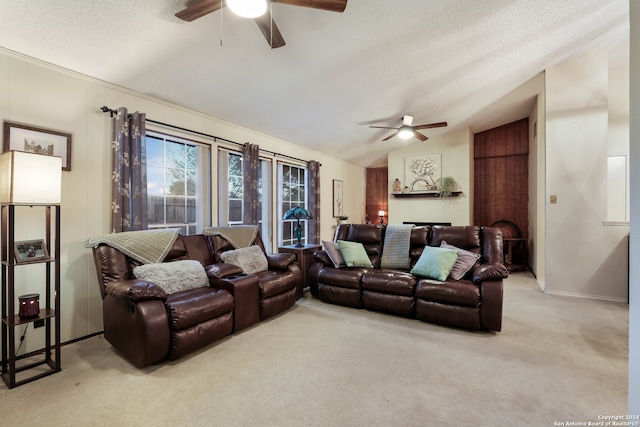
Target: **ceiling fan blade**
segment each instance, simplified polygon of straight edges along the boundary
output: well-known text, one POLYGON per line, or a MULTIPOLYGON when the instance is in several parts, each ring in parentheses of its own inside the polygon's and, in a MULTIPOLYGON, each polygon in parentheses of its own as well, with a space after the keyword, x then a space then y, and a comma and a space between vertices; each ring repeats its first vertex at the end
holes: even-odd
POLYGON ((414 130, 426 129, 442 127, 446 127, 448 125, 447 122, 437 122, 439 123, 425 124, 412 127, 414 128, 414 130))
POLYGON ((418 139, 423 142, 427 140, 429 138, 427 137, 419 132, 418 132, 414 130, 414 136, 418 139))
POLYGON ((265 14, 255 19, 257 24, 268 43, 271 47, 273 49, 281 47, 286 44, 280 31, 275 23, 272 18, 271 12, 268 10, 265 14))
POLYGON ((280 3, 290 5, 310 8, 342 13, 345 9, 347 4, 347 0, 272 0, 273 3, 280 3))
POLYGON ((396 135, 398 133, 396 132, 392 134, 382 140, 382 141, 386 141, 390 139, 396 135))
POLYGON ((368 126, 371 128, 388 129, 392 129, 396 130, 399 128, 395 127, 391 127, 375 126, 368 126))
POLYGON ((222 5, 222 0, 204 0, 195 4, 194 4, 175 14, 176 17, 185 21, 190 22, 196 19, 221 9, 222 5))

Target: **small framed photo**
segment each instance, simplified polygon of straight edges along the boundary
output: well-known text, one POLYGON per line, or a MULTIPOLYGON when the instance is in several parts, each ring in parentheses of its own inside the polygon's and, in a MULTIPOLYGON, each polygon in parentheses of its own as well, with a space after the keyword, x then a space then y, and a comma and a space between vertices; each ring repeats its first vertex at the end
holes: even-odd
POLYGON ((71 134, 62 132, 4 121, 3 144, 3 153, 12 150, 61 157, 62 161, 62 170, 67 171, 71 171, 71 142, 72 138, 71 134))
POLYGON ((39 240, 21 241, 14 242, 14 250, 16 263, 22 263, 35 261, 49 258, 49 256, 44 240, 40 239, 39 240))

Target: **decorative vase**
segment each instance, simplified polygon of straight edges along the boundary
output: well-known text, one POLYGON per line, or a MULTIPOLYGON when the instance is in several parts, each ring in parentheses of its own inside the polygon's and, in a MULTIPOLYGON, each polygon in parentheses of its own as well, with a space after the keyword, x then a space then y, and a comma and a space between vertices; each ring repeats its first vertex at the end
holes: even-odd
POLYGON ((393 192, 395 193, 400 193, 402 188, 400 180, 397 178, 396 178, 393 183, 393 192))

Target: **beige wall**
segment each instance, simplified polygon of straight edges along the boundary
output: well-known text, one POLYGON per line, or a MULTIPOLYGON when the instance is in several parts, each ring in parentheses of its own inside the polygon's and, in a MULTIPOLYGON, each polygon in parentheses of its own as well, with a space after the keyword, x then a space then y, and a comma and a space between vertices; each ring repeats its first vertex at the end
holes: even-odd
POLYGON ((545 221, 546 232, 545 291, 551 293, 592 297, 627 302, 627 240, 628 226, 607 226, 603 224, 607 217, 607 174, 609 86, 607 52, 600 51, 555 66, 546 71, 546 191, 547 195, 545 221), (548 198, 552 195, 557 195, 557 204, 550 204, 548 198))
POLYGON ((418 142, 412 143, 405 148, 391 152, 388 156, 389 195, 392 191, 392 183, 395 178, 399 178, 404 186, 404 164, 405 158, 431 154, 442 154, 442 176, 451 176, 455 179, 462 193, 459 197, 443 198, 399 198, 389 197, 389 223, 401 223, 406 221, 429 222, 450 222, 455 225, 467 225, 471 223, 473 181, 472 180, 472 167, 471 163, 473 158, 471 149, 473 138, 469 127, 437 137, 431 138, 426 142, 418 142))
MULTIPOLYGON (((364 215, 364 169, 348 162, 212 118, 159 100, 144 96, 70 72, 9 52, 0 50, 0 119, 73 133, 72 160, 72 172, 63 172, 62 183, 61 247, 62 289, 61 337, 64 342, 102 330, 102 309, 91 252, 83 246, 87 238, 109 232, 110 174, 110 146, 111 118, 98 109, 104 105, 114 108, 124 106, 132 112, 137 110, 147 113, 148 118, 243 143, 249 141, 267 150, 306 160, 318 160, 321 164, 321 239, 331 239, 334 220, 332 216, 332 179, 342 179, 345 190, 345 214, 356 220, 364 215)), ((42 238, 42 215, 34 209, 25 208, 18 225, 17 239, 42 238)), ((34 292, 44 293, 44 287, 40 288, 43 273, 24 269, 16 279, 16 295, 34 292)), ((42 346, 42 329, 29 329, 22 351, 31 351, 42 346)), ((213 223, 217 220, 217 184, 214 178, 213 223)), ((214 169, 217 163, 215 158, 217 150, 213 146, 212 153, 214 169)))

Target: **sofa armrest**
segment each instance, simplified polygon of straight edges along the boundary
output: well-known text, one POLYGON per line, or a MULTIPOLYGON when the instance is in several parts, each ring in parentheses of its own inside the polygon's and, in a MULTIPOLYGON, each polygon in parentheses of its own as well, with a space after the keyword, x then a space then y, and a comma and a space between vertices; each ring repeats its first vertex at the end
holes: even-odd
POLYGON ((296 261, 296 255, 292 253, 279 253, 275 254, 268 254, 266 255, 268 262, 268 270, 277 270, 286 271, 288 268, 288 266, 296 261))
POLYGON ((480 285, 482 300, 480 307, 480 319, 482 328, 492 331, 500 332, 503 312, 503 283, 502 279, 489 279, 481 282, 480 285))
POLYGON ((242 274, 242 269, 238 266, 232 264, 224 263, 214 263, 216 264, 211 264, 205 267, 205 270, 211 284, 213 279, 220 279, 232 276, 236 276, 242 274))
POLYGON ((321 262, 325 265, 333 266, 334 265, 325 250, 318 250, 313 253, 313 259, 321 262))
POLYGON ((111 282, 106 286, 106 294, 118 299, 126 299, 133 302, 137 302, 156 299, 164 302, 167 298, 167 294, 160 286, 148 281, 134 279, 111 282))
POLYGON ((487 264, 483 264, 476 268, 473 273, 473 282, 477 284, 485 280, 499 279, 503 279, 508 277, 508 271, 506 267, 501 263, 489 263, 487 264))

